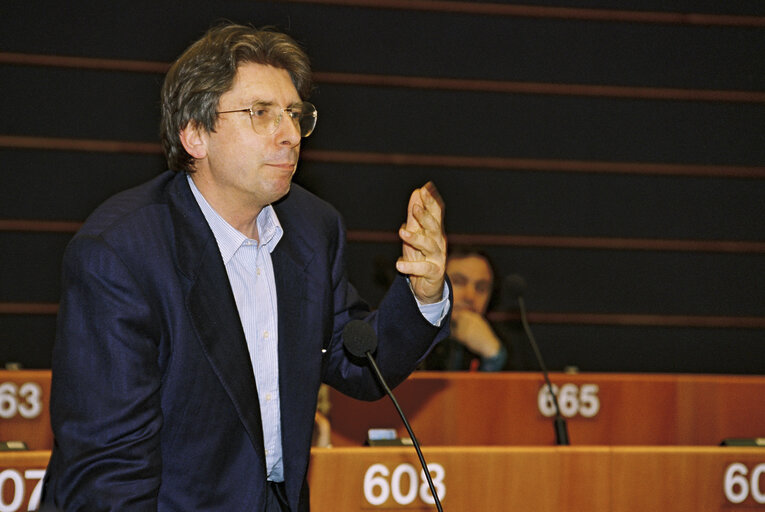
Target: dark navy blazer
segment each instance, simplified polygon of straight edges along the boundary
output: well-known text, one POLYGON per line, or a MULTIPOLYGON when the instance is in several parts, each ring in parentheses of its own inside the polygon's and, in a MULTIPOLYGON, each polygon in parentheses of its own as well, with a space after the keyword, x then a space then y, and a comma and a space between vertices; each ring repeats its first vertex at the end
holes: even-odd
MULTIPOLYGON (((62 293, 53 353, 51 415, 55 444, 45 479, 43 503, 61 510, 250 511, 263 511, 266 474, 260 410, 250 357, 227 275, 216 241, 190 190, 184 173, 167 172, 147 183, 111 198, 93 213, 69 244, 64 255, 62 293)), ((380 342, 375 356, 391 387, 399 384, 414 370, 430 348, 448 334, 448 319, 437 329, 422 318, 406 280, 399 275, 376 311, 371 312, 347 280, 344 261, 345 235, 341 216, 329 205, 293 183, 291 192, 274 206, 285 233, 272 255, 278 300, 279 374, 285 484, 292 511, 306 511, 309 506, 306 478, 317 393, 321 381, 359 399, 373 400, 384 393, 367 367, 354 363, 342 347, 341 331, 350 318, 364 318, 376 328, 380 342)))

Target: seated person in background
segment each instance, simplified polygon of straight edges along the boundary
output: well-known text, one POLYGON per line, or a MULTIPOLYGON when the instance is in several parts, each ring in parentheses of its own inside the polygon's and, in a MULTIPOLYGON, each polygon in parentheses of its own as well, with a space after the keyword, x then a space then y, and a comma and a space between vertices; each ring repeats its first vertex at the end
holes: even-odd
POLYGON ((421 370, 462 370, 499 371, 508 369, 508 345, 485 317, 494 288, 494 272, 488 256, 480 249, 469 247, 455 247, 450 250, 447 260, 446 269, 453 288, 454 305, 451 321, 451 336, 436 346, 420 367, 421 370))

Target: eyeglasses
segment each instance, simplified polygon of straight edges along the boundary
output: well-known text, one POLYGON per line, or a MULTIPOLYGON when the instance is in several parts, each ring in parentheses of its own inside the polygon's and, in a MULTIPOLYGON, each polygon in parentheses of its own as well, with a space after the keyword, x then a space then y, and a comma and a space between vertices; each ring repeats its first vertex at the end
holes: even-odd
POLYGON ((315 106, 308 102, 302 102, 286 108, 282 108, 272 104, 260 102, 256 102, 250 108, 216 112, 219 114, 243 112, 249 113, 253 130, 260 135, 266 136, 275 133, 285 113, 293 123, 300 133, 301 137, 308 137, 313 131, 316 125, 318 114, 315 106))

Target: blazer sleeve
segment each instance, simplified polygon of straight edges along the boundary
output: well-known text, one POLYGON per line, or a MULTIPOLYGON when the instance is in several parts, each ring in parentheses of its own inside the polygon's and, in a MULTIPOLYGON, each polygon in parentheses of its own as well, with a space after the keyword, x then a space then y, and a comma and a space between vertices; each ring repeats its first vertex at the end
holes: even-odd
POLYGON ((324 378, 326 382, 345 394, 361 400, 377 400, 385 394, 365 359, 354 358, 343 347, 342 330, 351 319, 361 319, 371 324, 377 334, 378 345, 374 355, 378 365, 389 386, 393 388, 405 380, 417 367, 432 347, 449 335, 449 316, 443 320, 440 327, 434 326, 425 319, 420 311, 408 282, 403 275, 398 274, 377 309, 371 312, 349 281, 345 269, 345 250, 346 242, 343 222, 339 218, 335 238, 338 242, 332 258, 331 270, 334 302, 336 306, 334 315, 333 336, 330 346, 330 358, 324 378))
POLYGON ((152 307, 119 254, 100 237, 78 236, 68 245, 63 264, 63 291, 53 352, 52 373, 51 419, 56 445, 51 463, 53 476, 46 491, 52 494, 57 507, 67 510, 156 510, 161 468, 159 434, 162 423, 159 394, 160 376, 158 361, 159 322, 153 316, 152 307))

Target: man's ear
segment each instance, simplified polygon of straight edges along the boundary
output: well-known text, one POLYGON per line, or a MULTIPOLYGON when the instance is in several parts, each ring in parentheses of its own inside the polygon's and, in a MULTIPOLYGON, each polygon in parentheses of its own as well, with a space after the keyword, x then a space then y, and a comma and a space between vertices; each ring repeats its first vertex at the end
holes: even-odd
POLYGON ((178 133, 182 144, 187 153, 196 160, 202 159, 207 156, 207 135, 203 127, 194 121, 189 121, 185 127, 178 133))

